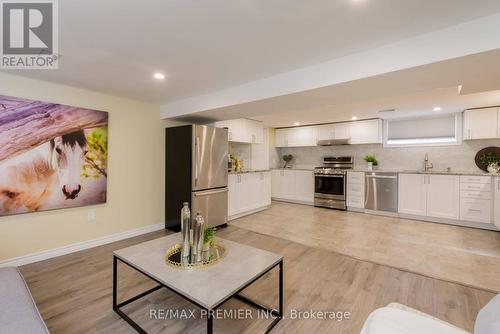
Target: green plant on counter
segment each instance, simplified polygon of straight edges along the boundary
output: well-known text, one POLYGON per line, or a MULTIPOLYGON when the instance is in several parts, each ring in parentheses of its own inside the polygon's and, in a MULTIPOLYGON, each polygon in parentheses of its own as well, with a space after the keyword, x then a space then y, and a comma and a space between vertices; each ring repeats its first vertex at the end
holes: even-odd
POLYGON ((378 165, 378 162, 375 156, 368 154, 370 155, 366 155, 363 159, 367 162, 372 162, 374 167, 378 165))
POLYGON ((214 241, 215 237, 216 230, 215 227, 211 226, 207 226, 204 231, 204 243, 210 243, 210 244, 214 241))
POLYGON ((480 162, 486 166, 489 166, 493 164, 499 164, 500 162, 500 156, 490 152, 491 153, 484 154, 484 155, 480 157, 480 162))
POLYGON ((289 154, 287 155, 283 155, 282 158, 285 162, 284 167, 285 168, 287 168, 288 164, 293 160, 293 155, 289 154))

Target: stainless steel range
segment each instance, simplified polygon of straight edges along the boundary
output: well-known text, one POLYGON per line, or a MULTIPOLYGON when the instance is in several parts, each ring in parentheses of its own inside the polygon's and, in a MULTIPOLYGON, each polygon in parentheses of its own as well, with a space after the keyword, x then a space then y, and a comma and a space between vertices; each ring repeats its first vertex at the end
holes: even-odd
POLYGON ((346 188, 347 170, 351 170, 353 167, 353 157, 324 157, 323 162, 323 166, 315 168, 314 172, 315 176, 315 184, 314 205, 318 207, 323 207, 342 210, 346 210, 346 188))

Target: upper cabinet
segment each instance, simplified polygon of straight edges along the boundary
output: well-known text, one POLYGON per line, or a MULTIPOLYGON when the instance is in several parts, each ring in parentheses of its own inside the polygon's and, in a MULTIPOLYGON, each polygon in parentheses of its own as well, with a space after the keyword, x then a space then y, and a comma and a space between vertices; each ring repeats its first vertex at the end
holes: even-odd
POLYGON ((232 142, 248 143, 259 144, 263 144, 263 133, 264 129, 262 124, 263 123, 247 119, 237 119, 233 120, 216 122, 215 127, 228 128, 228 140, 232 142))
POLYGON ((316 126, 310 126, 276 129, 275 136, 275 141, 276 147, 289 147, 312 146, 317 146, 317 140, 348 139, 350 144, 377 144, 382 143, 382 121, 378 119, 360 121, 331 124, 316 126))
POLYGON ((491 108, 487 108, 468 110, 464 111, 464 140, 485 139, 500 138, 500 109, 495 107, 491 108))
POLYGON ((382 143, 382 120, 378 119, 374 119, 372 120, 358 121, 350 123, 350 144, 378 144, 382 143))
POLYGON ((350 136, 350 123, 340 123, 336 124, 330 124, 318 126, 318 140, 344 139, 348 139, 350 136))
POLYGON ((318 136, 318 127, 314 126, 307 126, 305 127, 300 127, 280 129, 276 129, 275 136, 275 143, 276 147, 292 147, 313 146, 317 146, 318 136))

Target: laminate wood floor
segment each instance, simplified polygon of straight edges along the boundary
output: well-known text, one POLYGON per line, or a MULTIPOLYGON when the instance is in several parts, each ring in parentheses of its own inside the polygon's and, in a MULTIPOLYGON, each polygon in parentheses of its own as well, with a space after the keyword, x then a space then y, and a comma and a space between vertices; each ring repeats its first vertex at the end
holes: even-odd
POLYGON ((448 281, 455 282, 499 293, 500 289, 500 232, 404 219, 384 217, 352 212, 348 212, 274 201, 270 209, 235 220, 231 224, 238 227, 300 243, 311 247, 324 249, 361 259, 448 281))
MULTIPOLYGON (((221 237, 285 255, 285 318, 274 328, 273 333, 359 333, 363 323, 371 311, 392 302, 399 302, 428 313, 471 332, 477 311, 495 295, 490 292, 440 280, 353 258, 319 248, 312 247, 284 239, 230 226, 217 233, 221 237), (291 319, 293 311, 307 311, 311 309, 317 310, 351 312, 350 319, 341 321, 329 320, 291 319)), ((167 232, 160 231, 29 265, 21 268, 42 315, 52 333, 136 333, 133 329, 112 310, 112 251, 165 235, 167 232)), ((165 320, 149 319, 150 310, 188 308, 196 310, 194 306, 164 288, 127 306, 124 310, 151 333, 205 333, 205 324, 204 320, 165 320)), ((277 272, 271 272, 244 291, 245 295, 270 306, 277 307, 277 272)), ((129 297, 154 286, 153 282, 123 265, 119 265, 120 300, 129 297)), ((261 319, 236 320, 235 319, 215 320, 215 333, 261 333, 269 321, 261 319)), ((229 300, 223 309, 230 310, 249 307, 236 300, 229 300)))

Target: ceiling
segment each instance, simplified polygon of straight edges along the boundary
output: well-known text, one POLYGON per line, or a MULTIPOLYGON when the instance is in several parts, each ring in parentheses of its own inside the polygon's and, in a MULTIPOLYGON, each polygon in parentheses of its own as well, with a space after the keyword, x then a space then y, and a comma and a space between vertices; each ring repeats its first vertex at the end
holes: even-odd
POLYGON ((500 0, 428 0, 412 1, 390 0, 323 0, 312 2, 300 0, 206 0, 159 0, 146 2, 127 0, 85 1, 65 0, 59 1, 60 55, 59 71, 8 71, 15 74, 157 103, 166 103, 215 91, 365 50, 500 12, 500 0), (162 83, 151 78, 156 70, 165 73, 167 77, 162 83))
POLYGON ((176 118, 184 121, 208 123, 217 120, 245 117, 263 121, 265 125, 273 127, 293 126, 296 121, 302 124, 314 124, 349 120, 355 116, 359 118, 415 116, 429 113, 434 114, 433 108, 439 106, 444 113, 457 112, 474 107, 500 105, 500 49, 496 50, 434 63, 334 85, 300 92, 207 111, 176 118), (379 110, 396 109, 396 113, 379 113, 379 110))

